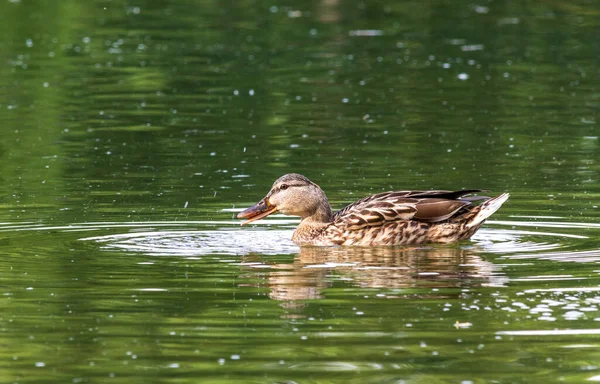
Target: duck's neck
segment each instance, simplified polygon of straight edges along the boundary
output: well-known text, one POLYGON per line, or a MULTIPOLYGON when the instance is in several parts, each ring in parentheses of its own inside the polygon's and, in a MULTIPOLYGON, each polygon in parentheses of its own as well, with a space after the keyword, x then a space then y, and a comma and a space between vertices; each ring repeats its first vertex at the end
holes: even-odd
POLYGON ((327 200, 325 200, 318 206, 315 212, 310 215, 302 217, 301 225, 303 223, 309 224, 314 223, 316 224, 329 223, 332 221, 333 217, 332 209, 327 200))
POLYGON ((319 237, 333 220, 333 214, 330 206, 328 202, 324 202, 324 204, 320 205, 316 211, 312 215, 303 217, 300 223, 294 232, 292 239, 295 242, 299 244, 317 244, 319 241, 319 237))

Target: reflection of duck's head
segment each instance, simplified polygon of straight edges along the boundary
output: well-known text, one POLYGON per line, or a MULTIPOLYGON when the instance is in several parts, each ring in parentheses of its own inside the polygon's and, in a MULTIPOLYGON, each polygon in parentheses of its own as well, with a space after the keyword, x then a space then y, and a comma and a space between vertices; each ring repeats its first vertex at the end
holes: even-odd
POLYGON ((248 219, 241 225, 244 225, 267 216, 278 211, 286 215, 295 216, 299 216, 303 218, 310 218, 315 221, 326 222, 331 221, 332 211, 325 194, 319 186, 304 176, 292 173, 284 175, 275 181, 271 189, 263 199, 251 207, 238 214, 237 218, 248 219))

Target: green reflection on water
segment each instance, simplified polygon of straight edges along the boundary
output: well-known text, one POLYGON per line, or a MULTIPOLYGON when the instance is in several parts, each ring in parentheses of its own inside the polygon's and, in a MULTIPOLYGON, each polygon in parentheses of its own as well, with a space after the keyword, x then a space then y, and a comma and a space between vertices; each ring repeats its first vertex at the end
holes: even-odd
POLYGON ((150 381, 207 382, 514 382, 580 381, 598 376, 598 335, 587 331, 597 328, 598 189, 598 5, 587 2, 518 3, 420 2, 355 2, 334 1, 279 3, 166 1, 4 2, 0 5, 3 59, 0 68, 0 245, 1 249, 0 376, 2 382, 146 382, 150 381), (511 192, 512 198, 472 243, 421 249, 298 249, 288 242, 293 221, 279 221, 273 230, 234 228, 230 208, 240 208, 261 198, 278 175, 302 172, 322 186, 336 208, 365 195, 389 189, 478 188, 511 192), (501 332, 581 329, 581 334, 533 335, 501 332))

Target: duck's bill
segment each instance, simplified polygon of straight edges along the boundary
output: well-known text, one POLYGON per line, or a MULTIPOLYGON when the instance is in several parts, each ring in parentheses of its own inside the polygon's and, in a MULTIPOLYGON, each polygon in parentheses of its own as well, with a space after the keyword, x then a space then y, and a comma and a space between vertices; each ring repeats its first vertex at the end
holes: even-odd
POLYGON ((277 211, 277 207, 269 204, 263 200, 253 206, 248 208, 237 215, 237 218, 242 219, 248 219, 241 223, 241 227, 252 222, 263 218, 277 211))

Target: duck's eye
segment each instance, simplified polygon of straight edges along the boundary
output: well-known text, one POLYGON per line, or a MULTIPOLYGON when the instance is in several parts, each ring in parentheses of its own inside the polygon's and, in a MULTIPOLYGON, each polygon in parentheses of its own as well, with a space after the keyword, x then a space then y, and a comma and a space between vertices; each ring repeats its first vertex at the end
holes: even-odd
POLYGON ((283 184, 280 186, 280 190, 284 190, 288 189, 288 185, 287 184, 283 184))

